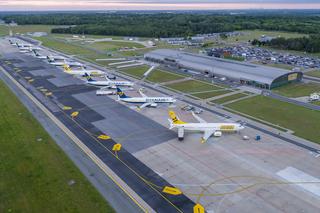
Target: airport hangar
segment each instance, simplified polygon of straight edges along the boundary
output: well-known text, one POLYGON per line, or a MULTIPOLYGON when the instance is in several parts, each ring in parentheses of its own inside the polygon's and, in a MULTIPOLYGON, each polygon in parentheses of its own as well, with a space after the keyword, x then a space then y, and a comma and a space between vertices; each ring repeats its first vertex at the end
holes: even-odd
POLYGON ((196 71, 199 71, 206 75, 210 75, 213 77, 224 77, 241 83, 242 84, 249 85, 265 89, 271 89, 293 82, 300 82, 304 74, 302 72, 292 71, 270 67, 235 61, 194 54, 176 50, 164 49, 158 49, 145 54, 143 59, 158 63, 196 71))

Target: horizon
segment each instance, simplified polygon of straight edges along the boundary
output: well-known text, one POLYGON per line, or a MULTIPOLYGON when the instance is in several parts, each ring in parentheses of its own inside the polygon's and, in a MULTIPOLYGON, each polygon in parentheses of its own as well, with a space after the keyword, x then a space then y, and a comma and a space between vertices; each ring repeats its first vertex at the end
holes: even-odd
POLYGON ((175 11, 194 10, 194 11, 201 10, 279 10, 283 9, 296 10, 306 9, 304 10, 320 9, 320 3, 316 0, 309 0, 305 1, 299 0, 284 0, 280 1, 274 0, 264 0, 266 1, 258 0, 259 1, 251 0, 227 0, 223 2, 220 0, 203 0, 199 1, 191 0, 157 0, 159 1, 151 0, 86 0, 88 1, 80 0, 14 0, 0 0, 0 12, 21 11, 78 11, 97 11, 95 10, 104 11, 148 11, 167 11, 171 10, 175 11))

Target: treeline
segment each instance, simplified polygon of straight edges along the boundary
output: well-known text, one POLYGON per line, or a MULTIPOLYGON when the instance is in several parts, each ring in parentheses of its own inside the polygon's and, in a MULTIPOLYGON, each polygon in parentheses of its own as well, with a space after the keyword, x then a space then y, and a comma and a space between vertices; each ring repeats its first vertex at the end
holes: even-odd
POLYGON ((253 40, 252 43, 254 45, 264 46, 268 46, 280 49, 291 50, 302 51, 310 53, 316 53, 320 52, 320 35, 318 34, 316 35, 310 35, 309 37, 293 38, 288 38, 288 39, 280 37, 281 38, 276 38, 266 42, 262 42, 258 40, 253 40))
POLYGON ((46 14, 7 15, 1 18, 7 22, 14 21, 21 25, 32 24, 63 25, 76 25, 71 27, 66 27, 56 28, 51 31, 54 33, 70 33, 79 34, 84 33, 88 34, 105 35, 134 36, 157 37, 171 37, 180 36, 184 37, 198 34, 220 32, 225 32, 239 30, 248 30, 255 29, 296 32, 313 34, 317 32, 320 21, 320 16, 284 15, 234 15, 212 14, 171 14, 167 13, 139 14, 130 13, 126 14, 92 13, 57 13, 51 14, 46 14))

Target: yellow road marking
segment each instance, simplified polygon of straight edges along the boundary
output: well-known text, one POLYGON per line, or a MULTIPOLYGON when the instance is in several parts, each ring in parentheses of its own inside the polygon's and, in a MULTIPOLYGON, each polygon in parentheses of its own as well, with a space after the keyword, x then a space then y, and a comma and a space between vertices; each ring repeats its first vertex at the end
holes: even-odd
POLYGON ((122 145, 119 143, 118 143, 114 145, 112 149, 112 151, 116 151, 116 152, 121 150, 122 145))
POLYGON ((162 191, 162 192, 172 195, 180 195, 182 194, 181 190, 180 190, 177 188, 173 187, 165 186, 162 191))
POLYGON ((71 110, 72 108, 73 107, 67 106, 63 106, 63 110, 71 110))
POLYGON ((200 204, 198 202, 193 208, 193 213, 204 213, 205 211, 204 207, 200 204))
POLYGON ((105 140, 111 139, 111 137, 107 135, 100 135, 99 134, 98 139, 105 140))
POLYGON ((47 92, 46 91, 45 96, 51 96, 52 94, 52 92, 47 92))
POLYGON ((73 112, 69 115, 73 118, 74 118, 78 116, 79 114, 79 112, 75 111, 76 112, 73 112))

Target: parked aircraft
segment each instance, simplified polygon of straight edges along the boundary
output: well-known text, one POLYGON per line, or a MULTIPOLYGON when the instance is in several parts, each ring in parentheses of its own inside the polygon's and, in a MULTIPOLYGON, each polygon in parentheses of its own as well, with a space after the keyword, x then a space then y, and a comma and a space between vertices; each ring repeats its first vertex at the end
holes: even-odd
POLYGON ((198 123, 187 123, 183 121, 180 120, 173 111, 169 111, 169 115, 170 119, 168 119, 170 123, 170 129, 177 128, 178 130, 178 138, 179 140, 183 140, 184 136, 184 132, 185 130, 194 131, 200 131, 205 133, 201 139, 201 143, 205 143, 208 139, 210 137, 213 135, 215 137, 221 137, 223 132, 237 132, 243 129, 244 129, 244 125, 239 123, 208 123, 204 120, 192 112, 192 115, 200 122, 198 123))
POLYGON ((139 92, 142 97, 130 97, 125 95, 123 91, 119 88, 117 86, 117 91, 118 99, 125 102, 132 103, 139 103, 143 104, 139 107, 141 109, 145 107, 155 107, 159 104, 157 103, 167 103, 171 104, 177 101, 174 98, 170 97, 149 97, 144 94, 140 89, 139 92))
POLYGON ((35 57, 39 58, 40 59, 46 59, 50 62, 55 62, 55 60, 65 60, 66 58, 62 56, 57 55, 53 55, 45 56, 47 55, 42 55, 35 50, 32 50, 33 53, 35 57))
POLYGON ((62 66, 67 65, 69 67, 83 67, 84 65, 80 63, 75 61, 71 61, 61 60, 55 61, 49 60, 49 63, 56 66, 62 66))
MULTIPOLYGON (((134 83, 127 81, 115 81, 111 80, 106 76, 105 75, 106 80, 104 81, 100 81, 94 80, 86 73, 85 72, 85 76, 87 79, 87 84, 93 85, 96 86, 103 86, 101 87, 116 89, 117 86, 125 86, 130 87, 134 85, 134 83)), ((87 72, 91 70, 86 70, 87 72)), ((95 71, 97 70, 93 70, 91 71, 95 71)))
POLYGON ((85 76, 86 74, 89 75, 103 75, 106 73, 100 70, 87 70, 82 68, 81 70, 73 70, 71 69, 69 64, 64 64, 63 67, 64 68, 64 72, 70 74, 74 75, 78 75, 85 76))

